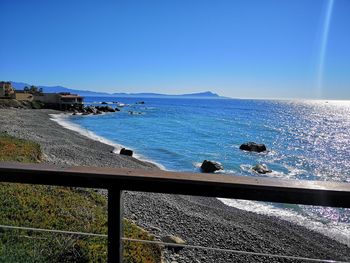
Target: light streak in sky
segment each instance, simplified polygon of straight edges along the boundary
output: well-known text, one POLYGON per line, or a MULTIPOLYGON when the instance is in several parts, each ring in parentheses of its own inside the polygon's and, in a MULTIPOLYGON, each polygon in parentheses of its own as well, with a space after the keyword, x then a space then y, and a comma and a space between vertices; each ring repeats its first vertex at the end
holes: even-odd
POLYGON ((320 46, 320 50, 318 63, 317 74, 317 97, 321 97, 323 88, 324 76, 325 59, 329 33, 330 26, 332 15, 333 8, 334 4, 334 0, 327 0, 327 4, 325 17, 323 27, 320 46))

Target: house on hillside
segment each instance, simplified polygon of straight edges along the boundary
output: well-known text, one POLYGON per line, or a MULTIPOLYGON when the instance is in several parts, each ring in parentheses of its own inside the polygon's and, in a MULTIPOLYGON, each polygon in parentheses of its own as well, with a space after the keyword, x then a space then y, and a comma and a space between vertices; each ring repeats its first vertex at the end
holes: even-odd
POLYGON ((83 105, 83 97, 76 94, 66 93, 37 93, 39 94, 34 94, 34 100, 42 103, 45 104, 45 107, 56 109, 64 110, 73 109, 82 109, 83 105))
POLYGON ((0 81, 0 99, 13 99, 19 101, 35 102, 34 101, 44 104, 44 108, 50 108, 62 110, 76 109, 79 110, 83 108, 83 97, 76 94, 66 93, 44 93, 42 89, 32 85, 33 86, 26 87, 22 90, 17 90, 15 91, 10 82, 0 81))
POLYGON ((15 92, 11 84, 11 82, 0 81, 0 98, 4 98, 8 99, 9 98, 13 98, 15 92))

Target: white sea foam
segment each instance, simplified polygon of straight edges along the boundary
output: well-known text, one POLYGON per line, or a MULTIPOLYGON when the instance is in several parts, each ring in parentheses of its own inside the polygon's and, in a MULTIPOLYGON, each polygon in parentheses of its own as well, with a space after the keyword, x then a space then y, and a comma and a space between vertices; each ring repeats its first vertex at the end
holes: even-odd
MULTIPOLYGON (((274 206, 264 202, 259 202, 244 200, 217 198, 226 205, 243 210, 252 212, 263 215, 274 216, 279 218, 307 228, 307 229, 318 232, 350 247, 350 223, 326 222, 320 220, 323 220, 314 215, 305 213, 301 214, 291 209, 274 207, 274 206)), ((262 176, 285 178, 294 178, 298 174, 304 172, 304 170, 288 167, 287 166, 288 174, 275 171, 262 176)), ((260 176, 252 171, 252 166, 247 164, 243 164, 239 167, 244 171, 260 176)), ((223 170, 221 173, 237 175, 237 171, 231 170, 223 170)), ((195 167, 200 167, 200 163, 193 163, 195 167)), ((300 211, 304 210, 300 207, 300 211)))
POLYGON ((192 162, 193 166, 199 169, 201 167, 202 163, 198 162, 193 162, 193 164, 192 162))
MULTIPOLYGON (((63 114, 50 114, 51 119, 63 127, 70 130, 77 132, 82 135, 89 138, 111 146, 114 147, 113 153, 119 153, 121 149, 126 147, 111 140, 105 138, 96 134, 88 129, 84 128, 79 125, 72 122, 70 120, 71 115, 66 114, 62 113, 63 114)), ((149 159, 148 159, 134 151, 134 152, 133 156, 137 159, 154 164, 163 170, 166 170, 164 166, 149 159)))
MULTIPOLYGON (((321 219, 311 215, 304 215, 290 209, 284 208, 278 208, 267 203, 244 200, 227 199, 223 198, 217 198, 226 205, 247 211, 253 212, 259 214, 273 216, 277 217, 307 228, 325 235, 344 244, 350 246, 350 224, 348 223, 328 222, 320 221, 321 219)), ((273 171, 263 176, 286 178, 292 178, 305 171, 299 169, 286 166, 289 174, 273 171)), ((243 164, 239 167, 244 171, 254 173, 257 177, 257 174, 252 171, 252 166, 247 164, 243 164)), ((225 173, 232 174, 237 174, 233 171, 225 170, 225 173)))
POLYGON ((286 220, 309 229, 321 233, 350 247, 350 226, 348 223, 328 222, 327 223, 319 221, 314 218, 307 216, 302 215, 297 212, 290 209, 283 208, 278 208, 268 204, 267 203, 251 201, 220 198, 217 199, 229 206, 263 215, 275 216, 281 219, 286 220))

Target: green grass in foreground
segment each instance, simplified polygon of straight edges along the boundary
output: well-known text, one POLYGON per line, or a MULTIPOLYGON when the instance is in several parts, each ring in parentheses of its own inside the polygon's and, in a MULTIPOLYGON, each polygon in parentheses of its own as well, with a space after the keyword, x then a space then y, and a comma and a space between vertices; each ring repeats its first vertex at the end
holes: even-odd
POLYGON ((24 140, 18 139, 9 135, 5 133, 0 133, 0 161, 9 161, 28 162, 33 163, 40 162, 41 158, 41 152, 40 145, 36 144, 36 143, 24 140))
MULTIPOLYGON (((0 183, 0 224, 8 225, 82 232, 98 233, 107 234, 107 201, 105 197, 91 189, 87 189, 6 183, 0 183)), ((64 234, 45 233, 34 231, 0 229, 0 262, 106 262, 107 256, 107 239, 102 237, 91 237, 75 236, 64 234)), ((39 145, 35 143, 17 139, 5 134, 0 134, 0 161, 40 162, 41 153, 39 145)), ((124 251, 124 258, 126 263, 155 263, 161 261, 161 251, 158 245, 125 242, 124 251)), ((124 218, 124 236, 139 239, 153 240, 152 236, 147 232, 124 218)))

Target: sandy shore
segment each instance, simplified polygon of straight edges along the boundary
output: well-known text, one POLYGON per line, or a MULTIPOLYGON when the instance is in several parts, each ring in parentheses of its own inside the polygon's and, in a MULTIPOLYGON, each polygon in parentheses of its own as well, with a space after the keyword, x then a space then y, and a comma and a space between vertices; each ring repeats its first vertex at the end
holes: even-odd
MULTIPOLYGON (((188 242, 188 244, 246 251, 294 256, 350 261, 350 248, 325 236, 289 222, 270 216, 264 216, 226 206, 214 198, 209 198, 130 192, 124 194, 124 210, 125 216, 134 220, 141 226, 158 236, 173 234, 179 236, 188 242)), ((41 145, 44 153, 45 162, 60 166, 101 166, 157 169, 153 164, 144 162, 131 157, 122 156, 112 153, 113 147, 88 138, 73 131, 63 128, 48 117, 58 111, 48 110, 0 109, 0 132, 6 132, 17 137, 36 141, 41 145)), ((272 258, 202 250, 196 249, 183 249, 177 254, 167 250, 165 254, 168 262, 303 262, 303 261, 272 258)))

